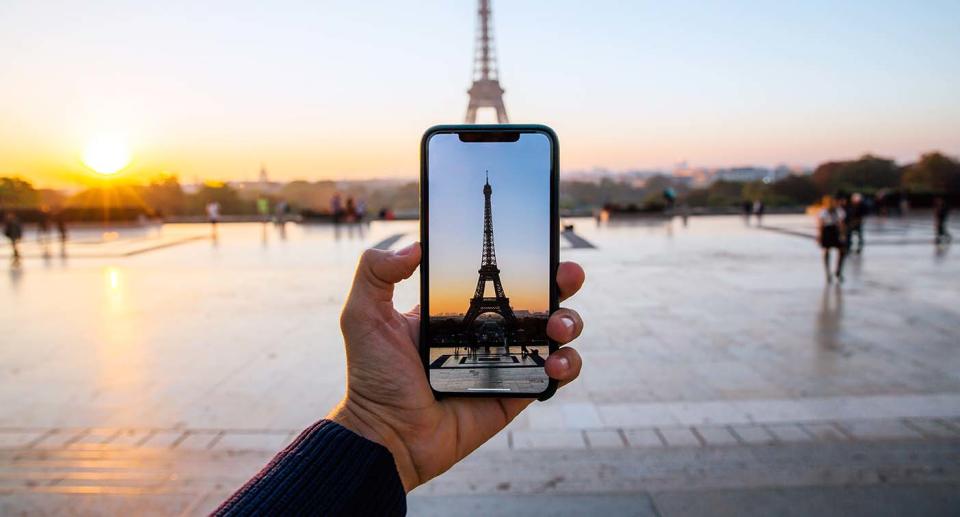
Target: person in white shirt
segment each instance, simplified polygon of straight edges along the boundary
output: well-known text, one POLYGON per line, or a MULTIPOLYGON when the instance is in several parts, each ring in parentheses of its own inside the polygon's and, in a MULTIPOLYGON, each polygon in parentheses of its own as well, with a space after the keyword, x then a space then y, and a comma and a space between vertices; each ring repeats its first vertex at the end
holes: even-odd
POLYGON ((212 201, 206 205, 206 210, 209 222, 210 222, 214 231, 216 231, 216 226, 219 220, 220 216, 220 204, 214 201, 212 201))
POLYGON ((842 274, 843 263, 845 258, 845 226, 846 214, 842 207, 840 207, 835 199, 829 196, 823 196, 823 207, 817 215, 818 223, 819 244, 823 250, 823 260, 827 282, 831 284, 835 276, 837 281, 842 283, 844 278, 842 274), (832 276, 830 269, 830 249, 837 249, 836 267, 832 276))

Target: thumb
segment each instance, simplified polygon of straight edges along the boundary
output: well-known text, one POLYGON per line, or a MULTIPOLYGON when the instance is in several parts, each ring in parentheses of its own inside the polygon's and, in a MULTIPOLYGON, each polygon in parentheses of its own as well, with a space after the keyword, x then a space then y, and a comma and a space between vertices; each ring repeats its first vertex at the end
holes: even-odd
POLYGON ((390 301, 392 297, 394 284, 410 277, 419 265, 421 255, 420 244, 415 242, 407 247, 394 251, 371 249, 366 250, 362 255, 357 268, 352 291, 358 294, 370 296, 376 300, 390 301))

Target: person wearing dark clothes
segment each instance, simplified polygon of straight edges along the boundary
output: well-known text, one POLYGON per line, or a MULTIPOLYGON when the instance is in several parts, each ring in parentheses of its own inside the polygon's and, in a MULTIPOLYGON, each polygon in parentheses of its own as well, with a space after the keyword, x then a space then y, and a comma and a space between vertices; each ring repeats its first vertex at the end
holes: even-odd
POLYGON ((818 214, 819 243, 823 251, 823 261, 827 282, 832 283, 834 277, 842 284, 843 278, 842 271, 846 247, 844 240, 845 234, 844 224, 846 215, 835 199, 825 195, 824 200, 824 207, 818 214), (830 264, 830 249, 837 249, 837 256, 835 272, 831 277, 830 264))
POLYGON ((18 244, 22 237, 23 233, 22 226, 15 213, 9 211, 5 213, 4 224, 4 234, 10 242, 13 254, 12 257, 15 262, 20 260, 21 257, 18 244))
POLYGON ((40 218, 37 227, 37 240, 42 245, 47 245, 51 224, 52 216, 48 207, 42 207, 40 213, 40 218))
MULTIPOLYGON (((367 250, 362 256, 340 320, 347 356, 346 396, 326 417, 307 429, 216 510, 213 515, 403 515, 406 511, 406 493, 448 469, 507 426, 533 399, 461 398, 435 399, 425 374, 418 350, 419 306, 405 313, 397 312, 392 303, 394 284, 410 277, 419 265, 421 252, 418 242, 398 251, 367 250)), ((582 363, 579 354, 570 347, 562 347, 547 357, 543 366, 549 376, 565 384, 578 376, 582 363)), ((563 308, 551 314, 546 331, 551 338, 564 345, 579 336, 583 324, 577 312, 563 308)), ((581 267, 573 263, 561 263, 556 274, 562 300, 578 292, 585 278, 581 267)))
POLYGON ((934 200, 934 214, 936 230, 935 243, 940 244, 948 242, 952 240, 952 236, 947 230, 947 220, 949 213, 949 206, 943 197, 938 196, 934 200))
POLYGON ((742 203, 742 212, 745 224, 749 224, 749 220, 752 213, 753 205, 749 200, 744 200, 742 203))
POLYGON ((757 223, 758 226, 762 226, 762 218, 764 214, 765 210, 765 205, 762 200, 758 199, 753 202, 753 212, 756 217, 757 223))
POLYGON ((854 193, 851 197, 850 202, 846 209, 846 240, 847 250, 859 254, 862 252, 864 246, 863 229, 863 223, 866 213, 866 208, 863 200, 863 196, 859 193, 854 193), (854 237, 856 237, 857 243, 855 248, 853 243, 854 237))
POLYGON ((356 218, 356 207, 353 196, 347 198, 345 206, 345 218, 346 222, 354 222, 356 218))
POLYGON ((60 243, 65 243, 68 239, 68 233, 66 221, 62 213, 58 213, 56 217, 56 225, 59 237, 60 243))

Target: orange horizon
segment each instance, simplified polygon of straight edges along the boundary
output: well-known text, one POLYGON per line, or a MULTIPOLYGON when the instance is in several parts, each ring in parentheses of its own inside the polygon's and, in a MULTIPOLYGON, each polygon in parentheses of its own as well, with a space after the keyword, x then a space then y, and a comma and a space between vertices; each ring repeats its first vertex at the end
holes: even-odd
MULTIPOLYGON (((438 289, 430 286, 430 317, 442 314, 465 314, 469 307, 470 301, 473 295, 473 291, 465 293, 438 289)), ((541 293, 527 293, 517 290, 514 294, 506 284, 504 288, 510 301, 511 308, 515 311, 527 311, 533 313, 541 313, 548 312, 548 302, 541 293)))

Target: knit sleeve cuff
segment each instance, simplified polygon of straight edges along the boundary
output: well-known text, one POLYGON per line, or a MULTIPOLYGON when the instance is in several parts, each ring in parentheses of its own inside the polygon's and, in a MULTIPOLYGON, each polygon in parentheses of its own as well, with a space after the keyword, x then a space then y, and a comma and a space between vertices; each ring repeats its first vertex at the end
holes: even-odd
POLYGON ((321 420, 304 431, 289 446, 274 457, 269 464, 218 508, 213 515, 287 514, 300 513, 331 515, 404 515, 406 510, 405 492, 392 455, 385 447, 360 436, 332 421, 321 420))

